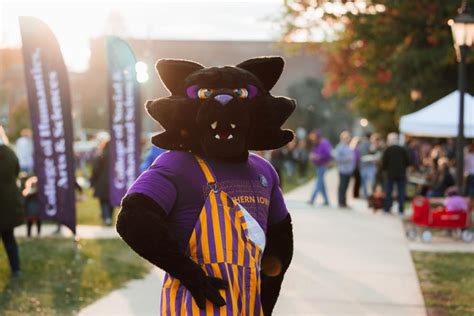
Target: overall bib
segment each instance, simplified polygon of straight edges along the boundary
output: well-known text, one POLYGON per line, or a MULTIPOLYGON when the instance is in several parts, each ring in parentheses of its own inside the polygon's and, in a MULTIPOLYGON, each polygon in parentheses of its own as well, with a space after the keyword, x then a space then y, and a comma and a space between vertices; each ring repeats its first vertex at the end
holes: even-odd
POLYGON ((168 274, 165 275, 161 296, 161 315, 190 315, 194 316, 203 315, 235 316, 239 315, 263 315, 260 293, 260 267, 265 241, 264 232, 254 218, 250 216, 244 208, 224 192, 218 189, 218 184, 211 170, 203 159, 196 157, 209 185, 210 191, 188 243, 188 253, 192 260, 199 264, 208 276, 220 278, 228 282, 228 289, 220 291, 221 296, 226 300, 226 306, 218 307, 207 300, 205 309, 199 309, 190 293, 179 281, 168 274))

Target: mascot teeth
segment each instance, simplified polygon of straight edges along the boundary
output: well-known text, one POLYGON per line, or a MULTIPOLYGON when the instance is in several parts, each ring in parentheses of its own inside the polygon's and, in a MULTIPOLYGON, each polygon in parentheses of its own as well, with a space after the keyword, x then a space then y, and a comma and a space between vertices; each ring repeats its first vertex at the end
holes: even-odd
POLYGON ((232 129, 235 129, 236 125, 231 123, 230 126, 231 124, 232 129))
POLYGON ((211 124, 211 128, 215 130, 217 126, 217 121, 215 121, 215 122, 211 124))
MULTIPOLYGON (((216 137, 214 138, 220 140, 222 139, 220 135, 218 134, 217 134, 213 137, 216 137)), ((231 134, 229 134, 226 139, 228 140, 233 139, 233 135, 231 134)))

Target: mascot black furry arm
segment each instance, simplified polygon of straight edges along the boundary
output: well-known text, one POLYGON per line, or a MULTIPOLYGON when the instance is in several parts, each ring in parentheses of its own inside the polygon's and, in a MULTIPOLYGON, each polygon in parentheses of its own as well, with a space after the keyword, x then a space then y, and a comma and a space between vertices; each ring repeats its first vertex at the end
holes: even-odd
POLYGON ((182 60, 160 60, 157 64, 158 73, 172 96, 147 102, 148 113, 162 125, 165 131, 153 137, 153 145, 170 150, 163 154, 134 183, 123 200, 116 229, 128 245, 144 258, 166 271, 161 297, 161 315, 172 312, 177 315, 215 315, 271 315, 279 294, 284 275, 290 264, 293 252, 293 241, 291 219, 283 199, 276 172, 268 162, 254 154, 249 154, 249 150, 269 150, 279 148, 293 139, 293 132, 280 128, 295 108, 295 101, 282 97, 273 97, 269 92, 281 75, 284 63, 280 57, 262 57, 248 60, 236 66, 214 67, 207 68, 194 62, 182 60))

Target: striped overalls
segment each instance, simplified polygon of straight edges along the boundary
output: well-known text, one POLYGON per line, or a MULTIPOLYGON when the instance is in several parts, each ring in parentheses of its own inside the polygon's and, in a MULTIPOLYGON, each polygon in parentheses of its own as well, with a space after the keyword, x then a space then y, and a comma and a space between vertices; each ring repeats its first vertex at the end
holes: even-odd
POLYGON ((184 286, 181 286, 180 281, 166 274, 164 280, 161 299, 161 315, 217 315, 221 316, 230 315, 263 315, 260 298, 260 266, 264 245, 264 234, 262 229, 241 205, 237 203, 224 192, 219 190, 213 172, 202 158, 196 157, 208 184, 211 189, 194 228, 188 246, 189 256, 201 266, 207 275, 223 279, 228 282, 228 290, 220 290, 221 295, 226 301, 226 306, 218 307, 207 301, 205 310, 200 310, 191 295, 184 286), (251 235, 260 237, 259 243, 256 238, 250 239, 251 235))

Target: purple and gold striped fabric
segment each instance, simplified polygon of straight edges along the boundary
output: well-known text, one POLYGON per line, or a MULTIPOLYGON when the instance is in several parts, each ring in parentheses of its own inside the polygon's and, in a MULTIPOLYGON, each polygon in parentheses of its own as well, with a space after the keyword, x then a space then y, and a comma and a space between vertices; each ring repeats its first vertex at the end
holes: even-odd
MULTIPOLYGON (((207 301, 205 309, 200 310, 191 295, 184 286, 181 286, 180 281, 166 274, 163 285, 161 303, 161 314, 168 316, 180 316, 189 315, 196 316, 209 315, 214 316, 263 315, 260 296, 260 264, 263 251, 249 239, 246 222, 242 211, 236 202, 223 191, 211 190, 199 217, 189 242, 189 256, 201 266, 207 275, 224 279, 228 282, 229 286, 227 290, 221 290, 221 295, 226 299, 226 305, 220 308, 207 301)), ((203 160, 197 158, 209 184, 216 184, 210 169, 203 160)))

